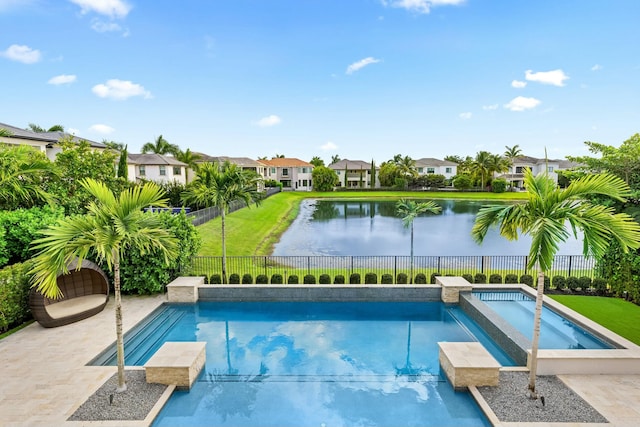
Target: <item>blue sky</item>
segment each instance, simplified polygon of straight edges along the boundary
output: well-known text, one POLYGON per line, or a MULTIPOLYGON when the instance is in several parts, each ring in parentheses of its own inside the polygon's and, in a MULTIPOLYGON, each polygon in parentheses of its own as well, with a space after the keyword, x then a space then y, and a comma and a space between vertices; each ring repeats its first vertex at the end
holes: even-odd
POLYGON ((384 161, 399 153, 415 158, 474 155, 481 150, 503 154, 505 146, 520 145, 526 155, 543 158, 546 147, 550 158, 587 153, 583 142, 588 140, 616 146, 640 130, 640 26, 640 0, 239 0, 0 0, 0 71, 4 99, 0 121, 23 128, 32 122, 44 127, 61 124, 79 136, 98 141, 105 139, 126 143, 132 153, 161 134, 172 144, 213 155, 257 157, 279 154, 309 160, 314 156, 384 161))

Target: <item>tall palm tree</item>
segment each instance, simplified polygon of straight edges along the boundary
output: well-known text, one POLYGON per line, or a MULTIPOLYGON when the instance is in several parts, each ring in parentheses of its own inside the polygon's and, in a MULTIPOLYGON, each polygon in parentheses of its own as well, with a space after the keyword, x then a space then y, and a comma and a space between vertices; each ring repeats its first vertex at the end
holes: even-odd
POLYGON ((324 160, 323 160, 318 156, 314 156, 310 161, 309 163, 313 165, 315 167, 324 166, 324 160))
POLYGON ((27 128, 25 129, 37 133, 58 132, 64 132, 64 126, 60 125, 54 125, 52 126, 48 129, 42 128, 42 127, 38 125, 33 123, 29 123, 27 128))
POLYGON ((520 204, 492 206, 484 206, 477 214, 471 235, 477 243, 482 243, 491 225, 498 225, 501 235, 510 240, 517 240, 519 233, 530 235, 532 239, 527 268, 535 268, 537 272, 537 293, 530 366, 529 387, 530 397, 536 398, 535 384, 537 367, 537 357, 544 286, 544 275, 551 270, 555 255, 561 242, 565 242, 571 234, 565 226, 568 222, 575 237, 578 229, 583 230, 584 240, 584 255, 599 258, 605 254, 611 240, 617 241, 625 252, 630 248, 637 249, 640 245, 640 225, 627 214, 614 212, 613 208, 595 204, 590 201, 592 195, 607 195, 621 202, 630 195, 630 190, 626 183, 619 178, 609 174, 588 175, 574 181, 565 189, 559 189, 553 180, 545 173, 534 176, 530 170, 525 170, 524 182, 528 195, 528 202, 520 204))
POLYGON ((395 155, 394 158, 394 162, 397 166, 400 173, 404 178, 408 178, 417 176, 417 170, 415 165, 415 161, 411 157, 407 155, 403 157, 398 157, 401 155, 395 155))
POLYGON ((114 287, 118 376, 117 392, 127 390, 124 371, 124 346, 122 328, 122 316, 120 278, 120 259, 125 256, 128 249, 134 247, 144 253, 158 249, 162 254, 167 265, 175 255, 178 242, 163 226, 156 214, 143 212, 143 208, 150 206, 166 206, 166 201, 162 197, 162 192, 156 184, 150 183, 123 191, 117 198, 105 184, 91 179, 84 179, 81 185, 96 199, 89 203, 87 215, 67 217, 56 224, 42 231, 43 237, 34 242, 34 249, 39 251, 35 257, 32 271, 34 284, 41 293, 49 298, 57 298, 62 294, 57 284, 57 277, 61 272, 68 273, 67 267, 72 260, 79 259, 78 266, 91 253, 95 254, 98 262, 105 263, 113 272, 114 287))
POLYGON ((435 214, 441 212, 441 207, 432 201, 423 202, 419 203, 412 200, 401 199, 396 204, 396 213, 402 217, 403 225, 406 227, 410 227, 411 232, 410 234, 411 238, 410 261, 410 270, 411 284, 413 280, 414 262, 414 228, 413 223, 415 218, 421 214, 429 212, 435 214))
POLYGON ((341 160, 340 156, 336 154, 331 157, 331 164, 334 164, 340 161, 341 160))
POLYGON ((145 143, 141 149, 142 153, 153 153, 163 155, 167 154, 176 155, 180 151, 178 146, 170 143, 161 135, 153 142, 149 142, 145 143))
POLYGON ((218 207, 221 213, 222 273, 223 283, 227 283, 226 262, 225 219, 230 206, 234 202, 239 201, 249 206, 251 202, 258 204, 262 195, 257 191, 259 176, 251 171, 245 171, 237 165, 226 162, 222 164, 206 162, 200 165, 196 173, 196 177, 187 190, 181 196, 186 203, 194 203, 201 206, 218 207))
POLYGON ((490 154, 488 165, 489 165, 488 176, 492 176, 495 172, 499 174, 504 172, 508 172, 509 168, 509 164, 508 160, 504 157, 498 154, 490 154))
MULTIPOLYGON (((176 155, 176 159, 186 164, 192 171, 196 172, 198 167, 198 161, 202 160, 202 155, 192 152, 189 148, 185 151, 179 151, 176 155)), ((188 183, 188 172, 186 178, 186 183, 188 183)))
POLYGON ((47 159, 44 154, 26 145, 8 145, 0 144, 0 207, 14 207, 22 203, 32 204, 37 201, 53 202, 53 197, 42 188, 42 179, 54 170, 53 163, 47 159))
POLYGON ((481 151, 476 154, 475 160, 474 158, 473 163, 473 171, 481 177, 481 190, 484 191, 485 187, 486 179, 490 173, 492 158, 492 154, 486 151, 481 151))
MULTIPOLYGON (((507 146, 504 146, 506 150, 504 154, 509 163, 509 168, 511 168, 514 164, 514 160, 522 155, 522 151, 519 147, 517 144, 511 147, 507 146)), ((513 187, 513 180, 510 180, 510 187, 513 187)), ((514 174, 515 171, 510 172, 514 174)))

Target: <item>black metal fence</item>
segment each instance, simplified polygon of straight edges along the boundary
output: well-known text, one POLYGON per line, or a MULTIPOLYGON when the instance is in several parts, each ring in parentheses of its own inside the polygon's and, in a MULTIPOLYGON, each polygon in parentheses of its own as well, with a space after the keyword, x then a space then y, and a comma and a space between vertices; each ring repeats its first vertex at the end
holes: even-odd
MULTIPOLYGON (((411 269, 411 256, 235 256, 229 256, 227 260, 227 275, 236 274, 242 276, 249 273, 254 279, 263 274, 270 278, 274 274, 282 275, 286 284, 288 275, 297 275, 301 282, 304 275, 314 275, 317 279, 320 274, 329 274, 332 278, 338 275, 343 275, 347 281, 352 273, 359 273, 363 279, 366 273, 376 273, 379 282, 382 274, 390 274, 395 280, 401 272, 410 277, 413 269, 413 277, 420 273, 425 274, 428 281, 432 274, 461 276, 467 274, 474 276, 479 273, 485 275, 488 283, 491 274, 499 274, 503 277, 510 273, 519 277, 524 274, 530 274, 535 277, 536 271, 527 268, 528 256, 415 256, 411 269)), ((577 255, 560 255, 555 257, 552 271, 547 273, 551 277, 557 275, 578 277, 582 276, 597 277, 595 259, 577 255)), ((183 275, 211 276, 222 272, 222 257, 193 257, 190 266, 184 269, 183 275)))
MULTIPOLYGON (((221 215, 221 210, 217 207, 210 207, 191 212, 186 214, 192 221, 193 225, 196 226, 203 224, 221 215)), ((243 202, 239 201, 234 201, 229 206, 229 212, 233 212, 238 210, 246 206, 243 202)), ((277 193, 280 192, 280 188, 276 187, 272 188, 271 187, 266 189, 265 194, 265 198, 277 193)))

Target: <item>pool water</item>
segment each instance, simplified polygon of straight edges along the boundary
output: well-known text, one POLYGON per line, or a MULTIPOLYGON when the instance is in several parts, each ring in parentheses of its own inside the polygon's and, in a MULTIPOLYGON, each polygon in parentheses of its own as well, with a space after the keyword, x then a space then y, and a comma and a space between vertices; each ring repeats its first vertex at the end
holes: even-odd
MULTIPOLYGON (((491 425, 467 392, 455 392, 439 370, 437 341, 482 341, 502 364, 513 363, 478 330, 472 332, 473 324, 463 313, 438 302, 418 303, 351 303, 347 302, 315 303, 218 303, 202 302, 191 305, 165 305, 145 326, 132 331, 125 343, 127 365, 141 365, 166 341, 203 341, 207 343, 205 369, 190 392, 175 392, 155 421, 153 426, 375 426, 486 426, 491 425)), ((114 364, 106 359, 99 363, 114 364)))

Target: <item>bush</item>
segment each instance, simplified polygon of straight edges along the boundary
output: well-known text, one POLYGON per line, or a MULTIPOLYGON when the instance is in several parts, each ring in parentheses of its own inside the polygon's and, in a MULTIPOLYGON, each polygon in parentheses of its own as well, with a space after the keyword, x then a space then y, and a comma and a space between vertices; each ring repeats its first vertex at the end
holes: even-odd
POLYGON ((328 274, 321 274, 319 277, 319 283, 322 284, 331 284, 331 276, 328 274))
POLYGON ((504 193, 506 190, 507 186, 507 182, 504 178, 493 179, 491 186, 492 184, 492 191, 495 193, 504 193))
POLYGON ((533 286, 533 281, 534 283, 533 277, 529 274, 524 274, 520 276, 520 283, 525 284, 529 286, 533 286))
POLYGON ((544 279, 544 290, 546 291, 550 289, 551 280, 549 279, 551 278, 546 275, 545 274, 543 281, 544 279))
POLYGON ((463 274, 462 277, 464 279, 471 284, 474 283, 473 276, 471 274, 467 273, 465 274, 463 274))
POLYGON ((565 277, 560 275, 553 276, 552 283, 552 284, 554 288, 559 289, 564 289, 566 286, 566 282, 565 277))
POLYGON ((351 284, 360 284, 361 282, 361 275, 358 273, 353 273, 350 275, 349 282, 351 284))
POLYGON ((386 273, 381 276, 381 283, 384 284, 393 284, 393 276, 390 274, 386 273))
POLYGON ((498 274, 491 274, 489 278, 489 283, 492 284, 502 284, 502 275, 498 274))
POLYGON ((265 274, 258 274, 260 275, 256 276, 256 284, 268 284, 268 276, 265 274))
POLYGON ((574 291, 580 286, 578 278, 573 276, 569 276, 566 280, 566 285, 569 290, 574 291))
POLYGON ((245 273, 242 277, 242 284, 253 284, 253 277, 251 274, 245 273))
POLYGON ((334 284, 345 284, 345 279, 344 275, 339 275, 341 274, 334 276, 334 284))
POLYGON ((271 277, 271 284, 283 284, 283 276, 280 274, 273 274, 271 277))
POLYGON ((240 284, 240 278, 239 274, 235 273, 234 273, 229 276, 229 284, 240 284))
POLYGON ((606 293, 607 289, 607 280, 603 278, 594 278, 592 284, 593 288, 595 288, 598 293, 602 294, 606 293))
POLYGON ((297 275, 290 275, 288 278, 287 283, 290 284, 299 284, 299 279, 297 275))
POLYGON ((365 284, 377 284, 378 280, 377 279, 377 274, 373 273, 366 273, 365 276, 365 284))
POLYGON ((222 279, 221 275, 216 273, 216 274, 211 275, 209 282, 211 284, 222 284, 222 279))
POLYGON ((316 278, 315 276, 311 274, 308 274, 304 276, 303 281, 304 284, 315 284, 316 282, 316 278))
POLYGON ((396 283, 399 284, 407 284, 408 282, 408 275, 405 273, 398 273, 396 277, 396 283))
POLYGON ((423 273, 418 273, 415 277, 415 279, 414 283, 417 284, 426 284, 427 282, 426 275, 423 273))
POLYGON ((440 276, 440 273, 432 273, 430 276, 430 284, 436 284, 436 277, 440 276))
POLYGON ((517 284, 518 282, 518 278, 516 274, 506 274, 505 277, 504 283, 507 284, 517 284))
POLYGON ((592 287, 592 280, 590 277, 586 276, 582 276, 578 278, 579 287, 584 291, 592 287))
POLYGON ((7 267, 0 269, 0 333, 8 330, 23 323, 31 318, 29 306, 30 279, 31 277, 28 273, 32 266, 32 262, 28 261, 24 263, 17 263, 7 267))
POLYGON ((485 284, 487 280, 486 274, 482 273, 476 273, 474 276, 473 283, 480 284, 485 284))

